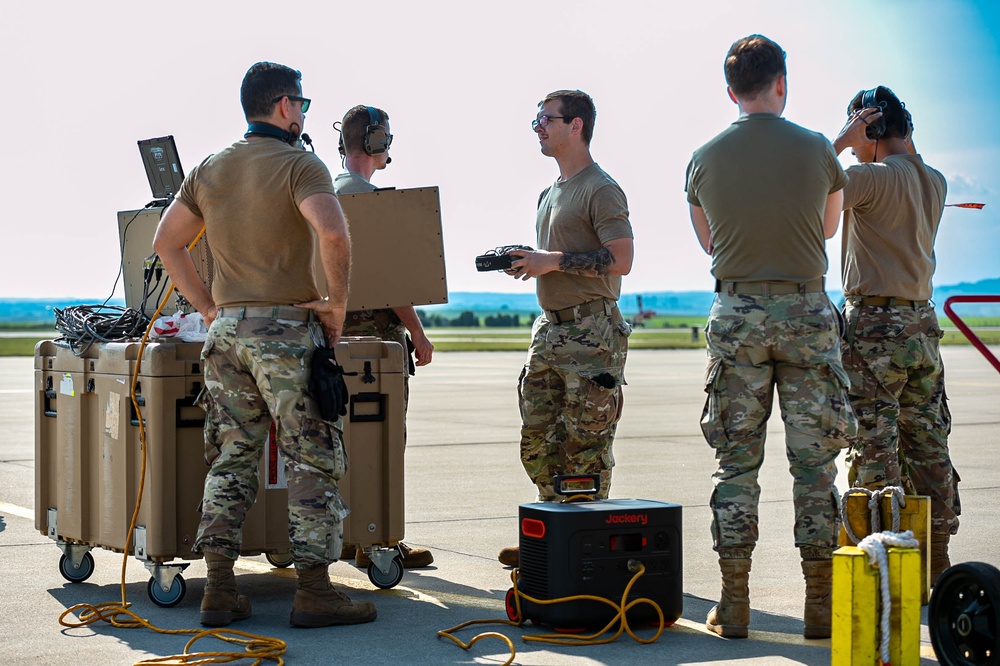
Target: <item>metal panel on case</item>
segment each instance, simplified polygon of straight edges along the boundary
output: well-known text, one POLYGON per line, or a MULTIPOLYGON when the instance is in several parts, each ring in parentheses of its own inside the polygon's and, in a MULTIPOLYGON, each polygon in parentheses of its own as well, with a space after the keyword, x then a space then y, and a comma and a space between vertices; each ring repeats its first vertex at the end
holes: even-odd
MULTIPOLYGON (((350 227, 352 253, 350 291, 347 306, 349 311, 440 303, 448 302, 438 187, 384 190, 358 194, 345 194, 338 197, 350 227)), ((326 294, 325 277, 317 248, 314 264, 320 293, 326 294)))
MULTIPOLYGON (((140 309, 144 292, 144 271, 146 267, 146 260, 153 253, 152 242, 164 208, 149 208, 145 209, 122 211, 118 212, 119 239, 122 256, 122 267, 126 306, 135 309, 140 309)), ((203 236, 191 251, 197 272, 204 282, 211 288, 213 261, 207 239, 203 236)), ((169 278, 161 266, 160 282, 154 293, 148 296, 144 314, 149 317, 155 312, 158 305, 157 299, 166 294, 170 284, 169 278)), ((175 292, 160 313, 165 316, 179 311, 175 292)), ((154 272, 159 264, 153 266, 154 272)))

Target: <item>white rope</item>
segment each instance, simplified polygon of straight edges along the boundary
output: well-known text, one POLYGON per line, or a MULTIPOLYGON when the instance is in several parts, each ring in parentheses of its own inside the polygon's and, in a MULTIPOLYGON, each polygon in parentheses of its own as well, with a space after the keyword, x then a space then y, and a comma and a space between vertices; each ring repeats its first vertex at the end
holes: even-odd
POLYGON ((902 488, 898 486, 888 486, 874 491, 864 487, 851 487, 842 497, 841 506, 841 521, 848 536, 854 544, 858 544, 861 540, 853 531, 847 513, 848 498, 852 495, 864 495, 868 498, 867 505, 870 516, 870 534, 881 532, 881 519, 880 510, 881 498, 886 495, 890 495, 891 501, 892 532, 898 532, 900 519, 900 508, 906 506, 905 494, 902 488))
POLYGON ((887 553, 886 549, 890 547, 919 548, 919 542, 915 539, 912 531, 908 530, 902 533, 886 531, 868 535, 856 545, 868 555, 869 563, 879 571, 881 599, 882 603, 880 629, 880 648, 881 660, 883 664, 889 664, 890 660, 889 648, 891 600, 889 582, 887 553))

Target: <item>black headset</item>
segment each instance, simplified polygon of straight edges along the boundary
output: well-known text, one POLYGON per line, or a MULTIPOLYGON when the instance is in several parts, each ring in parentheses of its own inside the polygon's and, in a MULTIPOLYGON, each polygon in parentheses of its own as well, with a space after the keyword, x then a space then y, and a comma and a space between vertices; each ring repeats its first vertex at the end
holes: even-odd
POLYGON ((886 130, 886 121, 884 115, 887 105, 887 101, 879 101, 877 93, 878 87, 863 92, 861 104, 861 108, 878 108, 884 114, 868 123, 865 131, 868 138, 873 140, 877 140, 883 136, 886 130))
MULTIPOLYGON (((375 155, 385 153, 392 141, 391 137, 382 126, 381 114, 374 107, 366 106, 365 108, 369 115, 369 122, 366 127, 363 142, 363 148, 366 154, 375 155)), ((343 136, 343 127, 341 122, 340 135, 338 142, 338 149, 341 156, 346 158, 346 148, 343 136)), ((391 158, 387 157, 386 164, 391 163, 391 158)), ((337 129, 338 123, 334 123, 334 128, 337 129)))
POLYGON ((366 106, 369 116, 369 124, 366 128, 363 143, 363 147, 367 155, 375 155, 383 153, 387 150, 391 142, 389 135, 382 126, 382 121, 380 113, 374 107, 366 106))
POLYGON ((269 123, 261 122, 252 122, 248 125, 248 129, 244 137, 247 138, 254 136, 262 136, 277 139, 291 145, 295 144, 295 137, 289 132, 269 123))

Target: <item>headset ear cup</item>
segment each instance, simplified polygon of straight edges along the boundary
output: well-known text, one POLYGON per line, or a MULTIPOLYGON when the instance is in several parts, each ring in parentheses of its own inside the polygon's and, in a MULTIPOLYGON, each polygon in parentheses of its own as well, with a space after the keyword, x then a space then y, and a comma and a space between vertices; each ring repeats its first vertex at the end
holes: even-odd
POLYGON ((364 146, 365 150, 368 155, 375 155, 384 153, 386 150, 388 139, 386 132, 377 126, 369 126, 366 131, 364 146))
POLYGON ((866 135, 869 139, 876 140, 880 139, 886 131, 886 123, 884 117, 880 117, 870 122, 866 129, 866 135))

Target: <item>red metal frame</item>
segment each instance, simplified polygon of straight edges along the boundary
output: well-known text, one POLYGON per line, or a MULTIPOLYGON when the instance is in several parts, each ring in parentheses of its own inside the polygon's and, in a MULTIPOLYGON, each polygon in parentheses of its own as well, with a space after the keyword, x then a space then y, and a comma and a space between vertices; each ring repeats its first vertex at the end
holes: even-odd
POLYGON ((1000 371, 1000 362, 979 338, 959 316, 953 310, 952 303, 1000 303, 1000 295, 960 295, 950 297, 945 301, 944 310, 948 317, 969 340, 986 358, 999 373, 1000 371))

